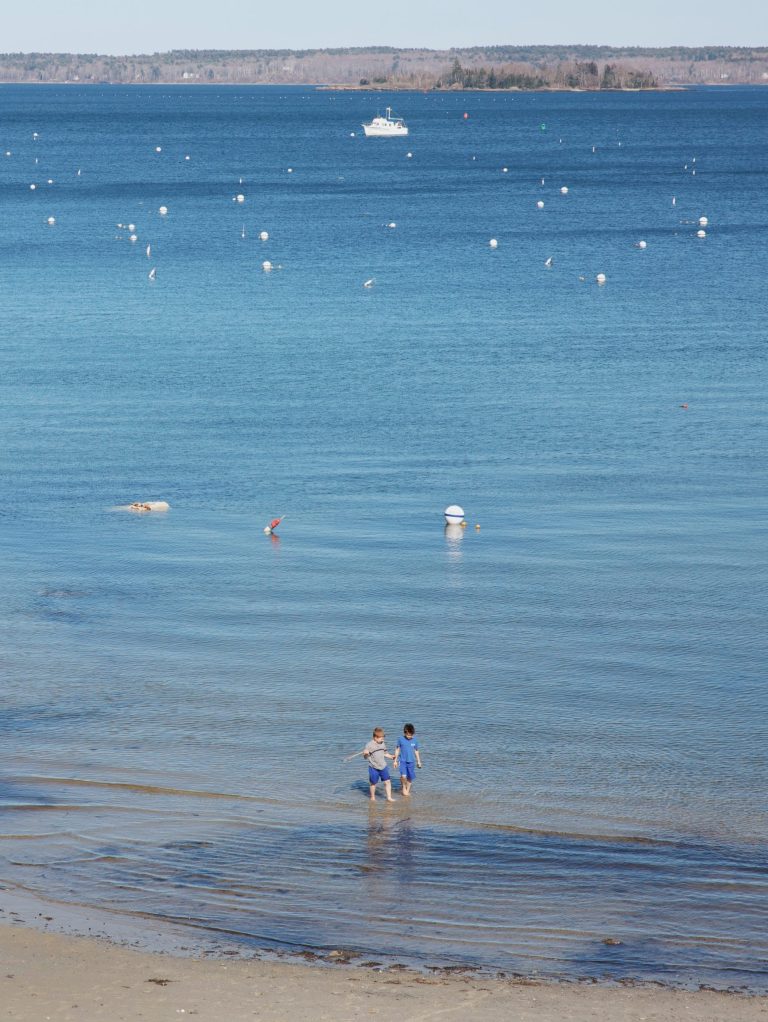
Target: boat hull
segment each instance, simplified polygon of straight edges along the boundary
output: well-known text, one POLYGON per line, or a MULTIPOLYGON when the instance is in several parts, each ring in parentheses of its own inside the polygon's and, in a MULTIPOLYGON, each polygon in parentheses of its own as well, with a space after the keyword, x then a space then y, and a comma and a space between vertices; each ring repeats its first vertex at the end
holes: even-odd
POLYGON ((408 128, 403 126, 399 127, 382 127, 370 124, 364 124, 363 126, 366 137, 404 137, 408 135, 408 128))

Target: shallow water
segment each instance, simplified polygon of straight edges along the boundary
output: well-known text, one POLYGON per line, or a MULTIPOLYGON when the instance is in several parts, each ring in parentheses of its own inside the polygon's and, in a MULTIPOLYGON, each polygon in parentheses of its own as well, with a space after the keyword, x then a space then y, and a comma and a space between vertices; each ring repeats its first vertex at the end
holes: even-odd
POLYGON ((408 140, 363 140, 359 124, 387 101, 376 95, 252 88, 125 88, 3 87, 0 157, 2 307, 0 669, 3 673, 0 881, 57 899, 180 921, 242 947, 348 947, 416 963, 468 962, 511 971, 768 989, 765 626, 766 608, 765 203, 768 145, 762 137, 768 94, 755 88, 644 95, 397 95, 412 130, 408 140), (361 761, 343 762, 381 722, 393 743, 405 719, 416 723, 426 760, 410 804, 368 806, 361 761), (470 528, 446 536, 440 512, 455 500, 465 506, 470 528), (170 513, 135 516, 113 509, 137 499, 168 499, 170 513), (278 538, 262 535, 264 523, 286 513, 278 538), (696 238, 699 215, 710 217, 705 240, 696 238))

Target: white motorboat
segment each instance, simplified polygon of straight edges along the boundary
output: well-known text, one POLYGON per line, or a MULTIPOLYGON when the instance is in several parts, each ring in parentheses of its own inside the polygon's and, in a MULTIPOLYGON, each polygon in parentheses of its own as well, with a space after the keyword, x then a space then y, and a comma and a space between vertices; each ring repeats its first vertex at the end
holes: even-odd
POLYGON ((386 107, 386 116, 377 116, 369 123, 364 123, 363 126, 366 137, 390 137, 397 136, 402 137, 408 135, 408 128, 401 117, 393 116, 391 107, 386 107))

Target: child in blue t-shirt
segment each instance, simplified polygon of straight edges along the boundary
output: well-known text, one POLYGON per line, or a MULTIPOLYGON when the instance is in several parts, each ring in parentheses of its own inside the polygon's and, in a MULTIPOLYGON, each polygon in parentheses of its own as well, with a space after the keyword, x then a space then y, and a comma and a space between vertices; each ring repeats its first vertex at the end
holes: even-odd
POLYGON ((419 749, 419 743, 415 736, 415 727, 410 723, 405 723, 403 730, 403 736, 398 739, 395 751, 393 767, 397 769, 399 763, 401 786, 401 792, 404 797, 410 796, 412 784, 415 776, 415 767, 422 768, 419 749))

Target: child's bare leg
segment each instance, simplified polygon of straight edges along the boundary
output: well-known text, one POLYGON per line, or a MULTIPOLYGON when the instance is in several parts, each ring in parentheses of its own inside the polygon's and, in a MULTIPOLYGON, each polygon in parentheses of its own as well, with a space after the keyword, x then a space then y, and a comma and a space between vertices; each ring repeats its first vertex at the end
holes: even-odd
POLYGON ((410 794, 410 789, 411 785, 406 776, 401 776, 401 792, 404 797, 408 797, 410 794))
POLYGON ((370 800, 375 802, 376 798, 376 784, 369 784, 370 796, 370 800))
POLYGON ((394 802, 394 799, 392 798, 391 785, 391 781, 387 779, 384 783, 386 796, 387 801, 394 802))

